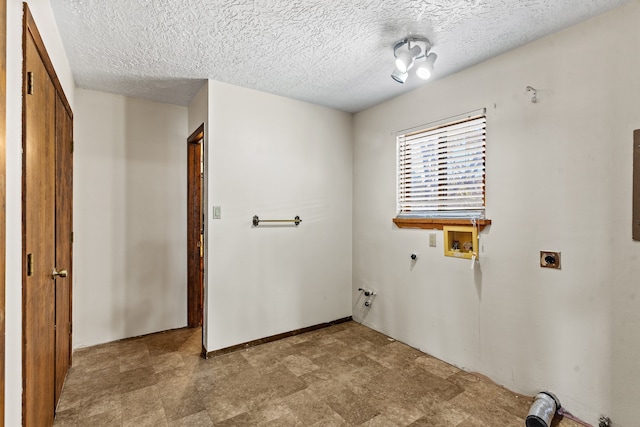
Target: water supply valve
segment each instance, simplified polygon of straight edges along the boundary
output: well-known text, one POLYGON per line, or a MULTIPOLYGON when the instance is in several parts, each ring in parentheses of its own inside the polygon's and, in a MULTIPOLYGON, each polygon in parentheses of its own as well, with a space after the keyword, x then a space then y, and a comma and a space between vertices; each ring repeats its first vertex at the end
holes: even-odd
POLYGON ((368 308, 371 307, 373 299, 376 295, 376 292, 372 290, 364 288, 360 288, 357 290, 363 293, 365 298, 364 305, 364 306, 368 308))

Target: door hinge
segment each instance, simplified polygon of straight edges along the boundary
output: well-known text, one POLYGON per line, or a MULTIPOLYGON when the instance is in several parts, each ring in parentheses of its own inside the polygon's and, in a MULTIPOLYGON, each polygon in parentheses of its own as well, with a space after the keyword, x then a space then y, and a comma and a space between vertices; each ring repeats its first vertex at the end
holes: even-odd
POLYGON ((34 79, 33 72, 28 72, 27 75, 27 94, 31 95, 33 94, 34 84, 34 79))
POLYGON ((54 324, 54 331, 57 331, 57 326, 58 325, 54 324))
POLYGON ((72 324, 73 323, 69 322, 69 335, 73 334, 72 333, 72 324))
POLYGON ((32 276, 33 274, 33 254, 27 254, 27 276, 32 276))
POLYGON ((73 230, 70 234, 70 240, 72 244, 74 241, 74 233, 73 230))
POLYGON ((72 140, 70 145, 71 149, 71 152, 73 155, 74 151, 74 141, 72 140))

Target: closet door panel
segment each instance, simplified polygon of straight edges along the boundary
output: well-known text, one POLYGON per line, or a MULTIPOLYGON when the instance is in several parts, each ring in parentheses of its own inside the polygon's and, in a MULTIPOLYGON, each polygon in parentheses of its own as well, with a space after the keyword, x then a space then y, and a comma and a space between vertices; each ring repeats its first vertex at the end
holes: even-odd
POLYGON ((55 316, 55 281, 52 276, 55 263, 55 90, 33 40, 28 34, 25 43, 24 133, 23 212, 23 249, 24 253, 23 302, 23 406, 24 426, 46 426, 53 424, 54 404, 55 316))

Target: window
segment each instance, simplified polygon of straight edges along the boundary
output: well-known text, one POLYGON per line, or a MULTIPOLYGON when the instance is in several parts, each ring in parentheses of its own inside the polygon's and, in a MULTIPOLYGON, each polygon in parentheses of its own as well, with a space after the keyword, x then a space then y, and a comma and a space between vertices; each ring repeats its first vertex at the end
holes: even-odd
POLYGON ((484 219, 485 201, 485 159, 486 117, 482 114, 458 120, 442 125, 398 136, 397 140, 398 160, 398 178, 397 199, 398 217, 403 218, 484 219))

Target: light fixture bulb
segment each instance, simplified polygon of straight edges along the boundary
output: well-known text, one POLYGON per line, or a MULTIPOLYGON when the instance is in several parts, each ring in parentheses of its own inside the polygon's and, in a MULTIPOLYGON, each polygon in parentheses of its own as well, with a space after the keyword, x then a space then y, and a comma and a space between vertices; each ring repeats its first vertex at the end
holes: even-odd
POLYGON ((430 53, 425 59, 416 69, 416 76, 422 80, 426 80, 430 78, 433 71, 435 59, 436 60, 438 56, 434 53, 430 53))
POLYGON ((416 45, 414 47, 406 50, 398 54, 395 62, 397 69, 402 73, 406 73, 413 65, 415 59, 421 52, 421 48, 416 45))
POLYGON ((408 76, 408 72, 401 72, 397 67, 390 76, 398 83, 404 84, 408 76))
POLYGON ((416 69, 416 76, 421 79, 424 80, 428 80, 431 76, 431 72, 427 67, 422 64, 416 69))

